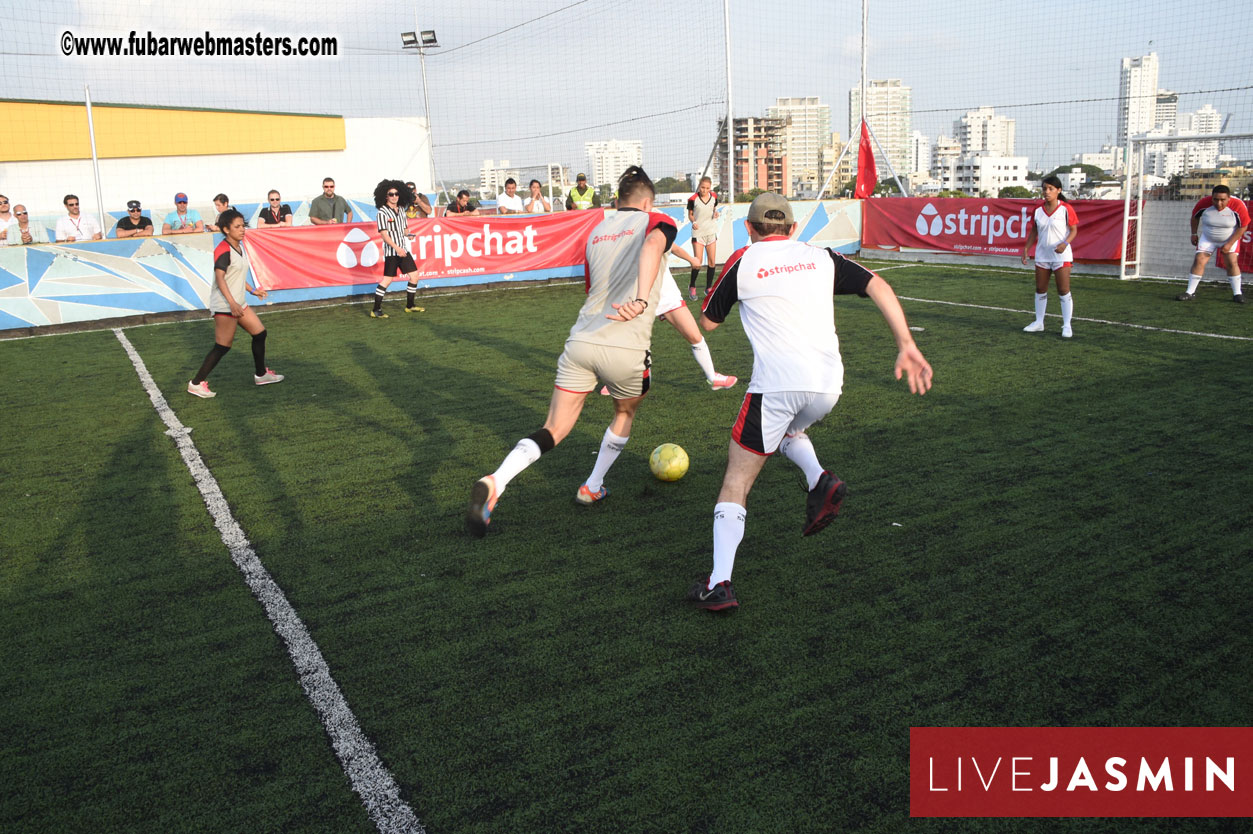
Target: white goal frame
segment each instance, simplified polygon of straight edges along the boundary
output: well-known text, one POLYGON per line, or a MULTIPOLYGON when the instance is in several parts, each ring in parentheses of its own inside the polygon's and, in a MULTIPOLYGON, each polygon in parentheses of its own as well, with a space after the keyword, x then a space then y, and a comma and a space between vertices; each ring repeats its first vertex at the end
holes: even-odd
POLYGON ((1141 278, 1141 266, 1143 262, 1144 163, 1146 145, 1177 145, 1183 143, 1210 141, 1253 140, 1253 133, 1224 133, 1184 136, 1155 137, 1144 135, 1129 138, 1126 154, 1123 194, 1124 204, 1122 234, 1123 243, 1120 264, 1120 279, 1129 280, 1141 278), (1129 257, 1127 244, 1132 220, 1136 222, 1134 241, 1134 258, 1129 257))

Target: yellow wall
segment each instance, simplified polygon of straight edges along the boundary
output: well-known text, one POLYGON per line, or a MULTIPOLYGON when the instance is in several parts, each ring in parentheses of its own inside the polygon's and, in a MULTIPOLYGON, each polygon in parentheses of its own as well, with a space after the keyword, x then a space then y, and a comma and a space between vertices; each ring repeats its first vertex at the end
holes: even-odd
MULTIPOLYGON (((345 130, 343 117, 92 105, 98 157, 104 158, 344 150, 345 130)), ((0 162, 91 158, 85 105, 36 102, 0 101, 0 162)))

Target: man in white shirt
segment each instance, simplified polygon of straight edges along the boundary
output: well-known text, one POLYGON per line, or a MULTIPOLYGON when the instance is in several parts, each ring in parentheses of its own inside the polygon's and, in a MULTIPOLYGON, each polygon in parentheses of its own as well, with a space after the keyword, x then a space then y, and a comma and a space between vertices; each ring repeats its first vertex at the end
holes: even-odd
POLYGON ((9 226, 17 225, 17 221, 10 207, 10 202, 7 196, 0 194, 0 246, 7 245, 7 230, 9 226))
POLYGON ((753 374, 731 435, 726 472, 714 511, 712 573, 689 590, 687 599, 697 607, 714 611, 738 607, 730 577, 738 545, 744 537, 747 495, 768 457, 778 449, 804 472, 809 492, 802 535, 812 535, 827 526, 838 514, 846 489, 844 482, 823 467, 805 430, 825 418, 839 399, 843 382, 843 366, 834 322, 833 294, 854 294, 872 298, 887 322, 898 346, 895 377, 906 376, 911 393, 924 394, 931 387, 932 369, 915 344, 902 309, 890 285, 874 273, 833 251, 790 239, 797 229, 791 209, 784 197, 767 191, 752 201, 746 221, 751 244, 732 255, 705 301, 700 324, 708 331, 722 324, 736 302, 741 303, 741 321, 754 353, 753 374))
POLYGON ((498 214, 503 215, 524 213, 524 204, 521 195, 517 194, 517 184, 515 179, 511 177, 505 181, 505 191, 497 196, 498 214))
POLYGON ((103 231, 99 223, 93 216, 81 213, 80 200, 76 195, 68 194, 62 199, 68 214, 58 220, 55 231, 57 242, 74 242, 92 240, 101 240, 103 236, 103 231))

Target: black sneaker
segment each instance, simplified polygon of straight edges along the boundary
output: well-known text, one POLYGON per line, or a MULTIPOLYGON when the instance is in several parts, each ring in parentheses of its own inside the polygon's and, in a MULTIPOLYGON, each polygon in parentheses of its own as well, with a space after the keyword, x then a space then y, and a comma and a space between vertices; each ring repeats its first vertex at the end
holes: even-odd
POLYGON ((1194 295, 1186 292, 1179 295, 1174 299, 1177 301, 1190 301, 1194 300, 1194 295))
POLYGON ((802 530, 803 536, 809 536, 820 531, 837 517, 847 490, 846 484, 837 477, 824 470, 813 490, 809 491, 806 504, 806 520, 802 530))
POLYGON ((712 611, 731 609, 739 606, 730 580, 726 580, 716 584, 713 588, 707 588, 707 580, 703 579, 695 583, 687 594, 686 599, 699 608, 712 611))
POLYGON ((1242 294, 1234 294, 1232 299, 1234 303, 1242 304, 1244 303, 1244 299, 1242 294))

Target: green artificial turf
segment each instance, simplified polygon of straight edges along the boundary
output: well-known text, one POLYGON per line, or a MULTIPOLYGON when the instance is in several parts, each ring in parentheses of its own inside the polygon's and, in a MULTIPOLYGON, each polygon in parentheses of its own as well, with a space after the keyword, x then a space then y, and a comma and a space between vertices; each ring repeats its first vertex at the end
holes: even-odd
MULTIPOLYGON (((1085 320, 1253 338, 1252 314, 1215 288, 1188 305, 1170 302, 1178 286, 1075 276, 1076 338, 1062 341, 1056 316, 1043 334, 1026 334, 1033 286, 1025 272, 898 264, 881 272, 895 287, 936 375, 932 393, 914 398, 892 376, 895 348, 872 301, 848 296, 835 300, 847 378, 841 403, 811 435, 822 462, 850 483, 842 517, 815 538, 800 537, 805 494, 790 462, 771 460, 753 491, 734 577, 742 608, 727 617, 687 609, 682 594, 711 564, 711 511, 753 356, 735 314, 708 339, 718 370, 742 377, 735 390, 710 392, 684 341, 665 323, 654 328, 654 385, 607 483, 613 494, 602 506, 574 504, 611 413, 609 399, 592 395, 571 437, 509 484, 483 541, 466 537, 462 519, 471 484, 544 420, 557 356, 583 296, 576 284, 428 298, 426 314, 371 321, 361 304, 267 314, 269 365, 288 380, 256 388, 245 333, 209 379, 219 397, 201 401, 182 392, 213 339, 207 320, 126 331, 191 435, 261 559, 317 641, 354 714, 428 832, 1225 831, 1224 820, 910 820, 907 795, 910 725, 1245 725, 1252 710, 1248 516, 1252 343, 1085 320), (679 442, 692 457, 689 475, 672 485, 651 478, 646 457, 659 442, 679 442)), ((178 454, 112 332, 0 343, 7 401, 0 453, 4 678, 0 682, 0 829, 18 831, 371 831, 373 826, 344 775, 279 639, 231 561, 178 454)))

